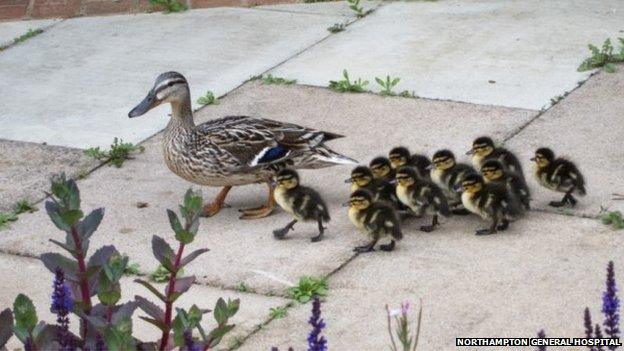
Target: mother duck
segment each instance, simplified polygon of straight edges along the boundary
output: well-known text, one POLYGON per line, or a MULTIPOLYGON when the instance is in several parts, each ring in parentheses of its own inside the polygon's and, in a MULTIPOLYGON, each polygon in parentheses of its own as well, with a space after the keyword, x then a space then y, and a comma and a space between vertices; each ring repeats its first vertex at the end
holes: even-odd
POLYGON ((158 76, 154 85, 142 102, 129 112, 129 118, 140 116, 163 103, 171 104, 172 112, 170 120, 165 130, 163 145, 165 162, 170 170, 179 176, 189 181, 200 185, 222 187, 213 202, 204 206, 204 214, 209 217, 219 212, 230 189, 235 186, 257 183, 266 183, 269 188, 269 197, 266 204, 256 208, 244 209, 241 219, 252 219, 266 217, 272 212, 275 206, 271 181, 276 172, 285 167, 310 169, 327 167, 338 164, 356 164, 354 160, 333 151, 323 144, 327 141, 342 137, 342 135, 304 127, 294 124, 246 116, 228 116, 208 121, 199 125, 194 123, 189 86, 184 76, 176 72, 167 72, 158 76))

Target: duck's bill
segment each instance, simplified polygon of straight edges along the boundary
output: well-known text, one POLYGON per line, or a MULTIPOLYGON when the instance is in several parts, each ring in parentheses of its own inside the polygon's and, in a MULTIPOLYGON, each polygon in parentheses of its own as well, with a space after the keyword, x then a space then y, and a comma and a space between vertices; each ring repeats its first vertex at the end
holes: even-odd
POLYGON ((425 169, 426 170, 430 170, 434 168, 434 164, 430 164, 426 166, 425 169))
POLYGON ((342 202, 342 207, 350 207, 350 202, 344 202, 343 204, 342 202))
POLYGON ((534 157, 530 158, 530 161, 536 161, 536 159, 537 158, 534 157))
POLYGON ((471 155, 475 154, 475 151, 472 149, 468 151, 467 150, 466 155, 471 155))
POLYGON ((156 100, 154 95, 151 91, 141 102, 128 113, 128 118, 132 118, 140 116, 144 114, 157 105, 156 100))
POLYGON ((355 181, 351 178, 347 178, 349 179, 345 179, 344 182, 347 183, 352 183, 355 181))
POLYGON ((454 185, 452 188, 453 191, 456 192, 463 192, 463 186, 458 184, 459 185, 454 185))

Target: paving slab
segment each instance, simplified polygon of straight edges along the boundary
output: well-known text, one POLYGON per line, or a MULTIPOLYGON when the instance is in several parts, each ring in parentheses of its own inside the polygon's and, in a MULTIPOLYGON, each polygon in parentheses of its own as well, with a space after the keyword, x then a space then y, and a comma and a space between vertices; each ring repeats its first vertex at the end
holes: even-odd
POLYGON ((86 157, 82 150, 71 148, 52 146, 32 143, 4 140, 0 139, 0 154, 4 156, 0 161, 0 211, 9 211, 18 200, 25 199, 31 202, 40 201, 44 196, 43 191, 49 188, 49 179, 52 174, 63 172, 71 176, 75 176, 80 173, 85 173, 97 166, 99 162, 86 157))
MULTIPOLYGON (((511 148, 518 152, 526 171, 533 172, 533 165, 529 160, 537 148, 546 146, 552 148, 556 154, 574 161, 586 178, 588 195, 584 197, 579 197, 579 203, 573 210, 567 209, 563 212, 591 216, 595 216, 602 207, 624 212, 624 201, 613 200, 613 193, 624 194, 624 143, 622 139, 624 132, 622 91, 624 91, 624 66, 620 65, 616 73, 610 74, 602 72, 594 76, 558 104, 537 119, 506 143, 511 148)), ((547 205, 552 200, 560 200, 563 194, 550 191, 538 185, 533 176, 530 176, 534 199, 533 204, 536 208, 555 210, 547 205)))
MULTIPOLYGON (((269 86, 254 81, 231 93, 218 104, 202 109, 196 117, 200 121, 231 114, 245 114, 308 125, 346 135, 343 139, 332 141, 331 147, 364 162, 398 144, 407 144, 417 151, 432 153, 435 149, 447 147, 463 152, 475 136, 486 133, 501 138, 528 121, 536 112, 524 110, 405 98, 386 98, 371 94, 339 94, 320 88, 296 86, 269 86)), ((193 247, 208 247, 212 251, 198 259, 198 263, 190 269, 204 284, 232 287, 241 281, 262 293, 280 293, 302 275, 327 275, 352 256, 352 248, 364 240, 352 227, 341 204, 349 194, 343 181, 351 171, 343 166, 302 173, 304 182, 317 188, 325 196, 333 218, 324 241, 312 245, 309 238, 316 234, 314 225, 300 224, 287 240, 277 241, 272 237, 272 230, 285 225, 291 219, 282 211, 268 218, 251 221, 240 221, 237 209, 255 206, 266 200, 266 187, 258 185, 235 188, 226 200, 233 208, 225 209, 217 216, 202 220, 199 235, 193 247)), ((151 236, 157 234, 173 240, 165 210, 177 208, 184 192, 192 185, 172 174, 163 163, 160 134, 144 143, 145 151, 119 169, 105 166, 79 182, 84 209, 106 206, 106 215, 98 234, 92 240, 92 245, 113 244, 148 271, 155 269, 154 260, 149 253, 151 236), (147 208, 136 208, 139 201, 149 203, 147 208)), ((56 249, 47 238, 61 236, 42 211, 34 214, 24 215, 0 239, 0 251, 34 254, 56 249)), ((206 199, 216 196, 217 188, 203 188, 206 199)), ((161 116, 144 116, 164 123, 167 118, 164 110, 161 116)))
POLYGON ((0 47, 13 43, 14 39, 15 39, 25 34, 30 30, 35 30, 40 29, 44 30, 62 20, 60 19, 46 19, 42 20, 13 21, 9 22, 0 22, 0 47))
MULTIPOLYGON (((534 212, 511 225, 509 231, 503 234, 481 237, 474 236, 472 230, 480 225, 477 219, 450 220, 434 233, 410 232, 395 252, 360 255, 329 279, 329 294, 322 308, 330 350, 386 350, 389 342, 386 326, 385 304, 397 308, 402 301, 410 300, 417 309, 419 298, 424 303, 419 350, 455 350, 455 337, 535 337, 537 331, 544 328, 548 337, 583 337, 583 311, 586 306, 590 308, 596 323, 601 323, 601 308, 606 266, 609 260, 615 261, 617 283, 624 281, 624 236, 613 232, 594 220, 574 218, 534 212)), ((289 309, 289 316, 281 320, 274 320, 269 326, 250 338, 240 350, 262 350, 274 345, 284 350, 291 344, 296 350, 305 348, 310 310, 310 304, 289 309)), ((416 310, 412 310, 412 322, 416 319, 416 310)), ((484 348, 461 348, 473 351, 484 348)))
MULTIPOLYGON (((0 310, 11 307, 16 296, 20 293, 28 295, 33 301, 37 309, 39 319, 51 323, 55 323, 55 317, 50 311, 50 304, 53 276, 38 259, 0 254, 0 263, 3 268, 3 279, 12 284, 5 284, 0 294, 0 310)), ((268 319, 269 308, 284 305, 288 302, 278 297, 270 297, 254 294, 242 293, 195 285, 176 302, 178 307, 187 308, 195 304, 202 308, 213 308, 219 297, 235 299, 240 298, 241 302, 239 311, 232 320, 236 327, 229 336, 225 338, 217 349, 222 350, 227 349, 228 344, 236 337, 243 337, 247 335, 268 319)), ((138 317, 146 314, 141 311, 137 311, 133 316, 133 325, 134 335, 143 341, 158 340, 161 331, 138 317)), ((132 300, 135 295, 146 297, 153 301, 148 290, 133 282, 135 277, 122 278, 122 301, 132 300)), ((8 349, 19 349, 20 343, 14 336, 8 345, 8 349)), ((72 315, 70 326, 74 332, 78 332, 78 320, 72 315)), ((205 328, 209 328, 213 326, 212 320, 207 318, 205 328)), ((164 290, 164 284, 155 284, 159 289, 164 290)))
POLYGON ((550 104, 550 99, 572 89, 590 73, 577 73, 576 68, 588 54, 587 43, 601 44, 606 38, 621 35, 624 3, 616 0, 604 1, 557 0, 553 1, 513 1, 454 0, 430 2, 422 1, 389 3, 381 7, 372 14, 348 27, 346 31, 330 38, 274 70, 275 75, 297 78, 299 83, 326 86, 330 80, 342 79, 342 69, 347 69, 353 79, 359 77, 371 81, 369 89, 380 90, 373 77, 401 77, 401 82, 395 87, 396 91, 409 90, 422 97, 533 109, 539 109, 550 104))
MULTIPOLYGON (((183 73, 191 83, 193 101, 210 89, 217 95, 221 95, 236 87, 251 76, 259 74, 292 56, 328 35, 326 28, 336 22, 343 20, 343 16, 325 16, 233 8, 215 8, 189 11, 177 14, 163 14, 159 13, 80 18, 63 21, 49 30, 23 44, 2 52, 0 56, 0 88, 3 92, 0 103, 3 107, 0 117, 0 138, 82 148, 93 146, 107 147, 116 136, 132 142, 140 142, 165 127, 163 119, 148 118, 138 122, 130 121, 127 117, 128 111, 143 99, 160 73, 173 70, 183 73)), ((166 109, 151 112, 151 117, 164 114, 166 109)))
MULTIPOLYGON (((355 12, 349 8, 350 4, 346 1, 330 1, 328 2, 302 3, 281 4, 257 6, 256 9, 260 9, 278 11, 283 11, 299 13, 303 13, 327 15, 338 15, 348 17, 352 19, 357 18, 355 12)), ((374 10, 382 4, 382 1, 363 1, 359 4, 365 11, 374 10)))

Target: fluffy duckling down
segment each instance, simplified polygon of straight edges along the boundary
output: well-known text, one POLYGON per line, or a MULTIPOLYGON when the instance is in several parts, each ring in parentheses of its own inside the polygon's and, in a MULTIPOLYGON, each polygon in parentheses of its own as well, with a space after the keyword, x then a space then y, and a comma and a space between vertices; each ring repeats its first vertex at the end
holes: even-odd
POLYGON ((471 156, 471 160, 473 165, 476 169, 480 169, 485 161, 494 159, 499 160, 507 171, 515 173, 524 179, 524 173, 521 164, 516 156, 510 151, 504 148, 496 146, 492 138, 485 136, 474 139, 472 147, 466 154, 471 156))
POLYGON ((506 170, 502 163, 495 159, 491 159, 484 162, 481 167, 481 173, 483 176, 486 183, 492 183, 497 184, 506 188, 510 195, 514 196, 521 205, 524 210, 529 210, 531 198, 529 189, 523 177, 515 173, 506 170))
POLYGON ((276 239, 283 239, 290 230, 294 230, 294 225, 299 221, 314 221, 318 223, 319 234, 311 238, 311 242, 319 242, 323 237, 325 228, 322 224, 330 221, 330 217, 328 209, 320 194, 313 189, 300 184, 299 176, 296 171, 289 169, 284 169, 279 172, 276 177, 277 186, 274 195, 276 203, 285 211, 293 216, 294 219, 283 228, 275 230, 273 233, 276 239))
POLYGON ((430 176, 432 181, 442 189, 454 214, 461 215, 465 215, 469 213, 462 208, 461 193, 461 183, 463 178, 468 174, 477 172, 469 165, 462 163, 457 163, 454 153, 446 149, 437 151, 433 156, 430 176))
POLYGON ((373 195, 371 192, 365 189, 360 189, 355 191, 350 195, 348 212, 351 223, 363 233, 372 239, 368 244, 354 248, 355 252, 369 252, 374 251, 375 246, 379 240, 385 237, 390 237, 390 243, 379 246, 380 250, 387 251, 393 251, 397 241, 402 239, 403 235, 400 227, 400 223, 398 215, 394 208, 382 202, 374 202, 373 195))
POLYGON ((582 196, 586 195, 585 181, 583 176, 576 166, 573 162, 563 158, 556 158, 554 152, 548 148, 540 148, 536 150, 535 155, 531 160, 535 162, 535 176, 539 184, 549 189, 559 192, 565 193, 561 201, 551 201, 549 205, 555 207, 561 207, 567 205, 574 207, 577 201, 572 194, 577 194, 582 196))

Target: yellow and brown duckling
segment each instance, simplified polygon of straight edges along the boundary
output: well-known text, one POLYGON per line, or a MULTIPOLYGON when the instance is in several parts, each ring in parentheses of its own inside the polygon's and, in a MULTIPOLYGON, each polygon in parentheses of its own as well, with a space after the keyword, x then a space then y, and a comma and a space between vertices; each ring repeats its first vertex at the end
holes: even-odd
POLYGON ((350 178, 345 180, 346 183, 351 183, 351 192, 361 189, 368 189, 373 195, 374 201, 385 201, 391 203, 398 203, 395 192, 395 187, 389 182, 382 179, 375 179, 372 171, 367 166, 358 166, 352 170, 350 178))
POLYGON ((380 239, 388 236, 391 238, 389 244, 380 245, 379 249, 385 251, 393 251, 397 241, 402 239, 403 235, 401 231, 399 218, 397 212, 390 206, 382 202, 374 202, 373 194, 369 191, 365 189, 360 189, 353 192, 350 196, 349 203, 349 219, 359 230, 371 238, 371 240, 368 244, 354 248, 355 252, 367 252, 374 251, 374 247, 380 239))
POLYGON ((568 205, 572 207, 576 205, 577 201, 572 194, 575 193, 584 196, 586 193, 584 177, 573 162, 563 158, 556 158, 554 152, 548 148, 540 148, 536 150, 535 155, 531 160, 535 162, 535 176, 540 185, 552 190, 565 193, 564 198, 560 201, 550 201, 549 206, 558 207, 568 205))
POLYGON ((388 158, 381 156, 375 158, 369 163, 369 167, 372 172, 375 179, 382 180, 392 183, 395 181, 395 173, 390 161, 388 158))
POLYGON ((474 139, 472 147, 466 154, 471 156, 471 160, 475 169, 480 169, 484 162, 488 160, 495 159, 499 160, 508 171, 515 173, 524 179, 523 169, 517 157, 510 151, 504 148, 496 146, 493 140, 490 137, 485 136, 474 139))
POLYGON ((489 159, 484 162, 481 167, 481 173, 483 176, 486 183, 491 183, 498 184, 505 187, 510 194, 510 195, 514 196, 521 205, 524 210, 530 210, 530 192, 524 178, 515 173, 506 170, 502 163, 495 159, 489 159))
POLYGON ((397 183, 396 194, 401 203, 408 207, 418 216, 429 214, 433 215, 431 225, 419 227, 422 231, 429 232, 433 231, 438 224, 439 226, 438 217, 440 215, 447 217, 451 215, 451 212, 445 196, 443 192, 435 183, 421 178, 416 168, 405 166, 398 169, 396 175, 397 183))
POLYGON ((461 197, 464 207, 471 212, 480 216, 483 219, 493 222, 489 228, 477 230, 475 235, 482 235, 495 234, 498 230, 502 231, 507 229, 509 225, 509 221, 516 217, 519 213, 519 207, 516 201, 507 191, 504 187, 499 185, 490 183, 486 184, 481 175, 474 173, 470 173, 464 177, 461 185, 463 192, 461 197))
POLYGON ((461 208, 462 204, 461 197, 461 183, 464 176, 470 173, 476 172, 470 165, 462 163, 457 163, 454 153, 447 149, 443 149, 436 152, 433 157, 430 174, 431 180, 443 190, 448 202, 452 209, 454 214, 461 215, 469 214, 469 212, 461 208))
POLYGON ((392 149, 389 153, 389 159, 391 163, 393 169, 397 169, 404 166, 410 166, 416 168, 419 173, 424 176, 428 177, 428 170, 431 164, 431 160, 427 157, 423 155, 419 154, 411 154, 408 148, 401 146, 392 149))
POLYGON ((276 178, 277 186, 274 193, 276 203, 285 211, 292 215, 295 218, 283 228, 273 231, 274 236, 278 239, 284 238, 289 231, 294 229, 294 225, 299 221, 316 221, 318 225, 319 234, 311 238, 311 242, 317 242, 321 240, 323 236, 325 228, 322 224, 330 221, 330 217, 327 206, 318 192, 311 188, 300 185, 298 172, 290 169, 283 169, 277 174, 276 178))

